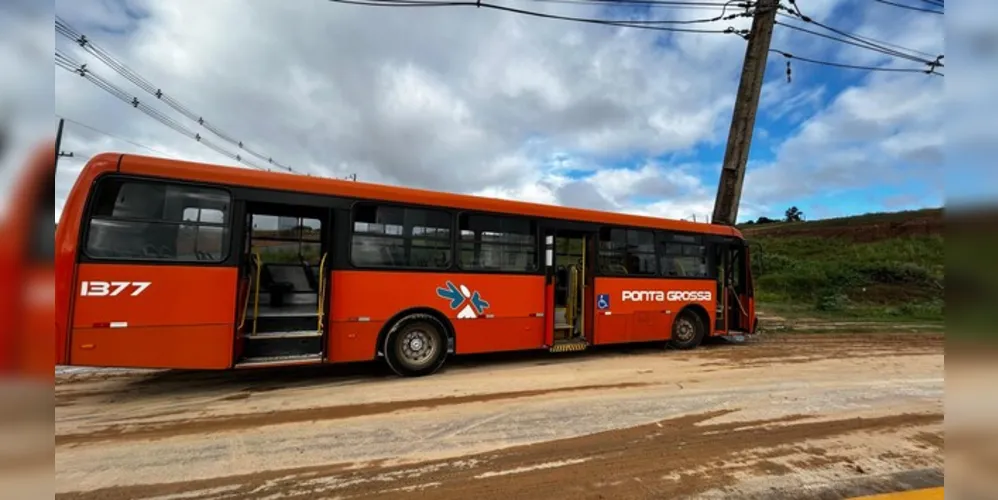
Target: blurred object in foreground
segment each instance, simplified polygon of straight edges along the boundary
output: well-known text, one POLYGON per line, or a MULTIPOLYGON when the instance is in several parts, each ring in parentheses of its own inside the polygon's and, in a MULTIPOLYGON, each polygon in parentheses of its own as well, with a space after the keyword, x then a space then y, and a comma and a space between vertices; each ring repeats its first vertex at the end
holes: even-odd
POLYGON ((981 104, 996 101, 994 75, 998 68, 998 53, 995 49, 994 27, 998 20, 998 3, 993 0, 965 0, 948 3, 946 10, 946 101, 945 126, 945 167, 939 172, 946 185, 946 318, 947 324, 945 434, 947 499, 998 499, 998 399, 995 388, 998 381, 998 170, 994 166, 998 151, 998 134, 993 107, 981 104))
POLYGON ((54 376, 54 203, 55 147, 50 141, 37 146, 28 163, 13 176, 14 185, 9 187, 6 208, 0 215, 0 444, 0 500, 45 498, 51 495, 51 472, 54 467, 52 388, 54 376))
POLYGON ((55 224, 54 213, 55 146, 51 141, 37 146, 28 164, 15 178, 6 209, 0 217, 0 303, 0 376, 36 379, 51 383, 54 376, 54 283, 55 277, 53 261, 55 224))
POLYGON ((55 147, 51 140, 55 131, 54 100, 55 86, 51 67, 55 41, 52 33, 53 3, 22 0, 5 0, 0 3, 0 66, 6 70, 0 80, 0 500, 30 500, 53 497, 52 472, 54 468, 53 418, 54 288, 53 260, 55 195, 55 147))
POLYGON ((946 407, 946 498, 962 499, 998 498, 998 477, 994 473, 998 465, 998 400, 995 396, 995 384, 998 380, 998 262, 998 206, 990 204, 975 204, 947 209, 947 291, 946 407))
POLYGON ((949 345, 955 348, 967 344, 988 344, 993 347, 998 339, 998 269, 998 206, 990 204, 977 204, 946 208, 946 270, 947 324, 950 332, 949 345))

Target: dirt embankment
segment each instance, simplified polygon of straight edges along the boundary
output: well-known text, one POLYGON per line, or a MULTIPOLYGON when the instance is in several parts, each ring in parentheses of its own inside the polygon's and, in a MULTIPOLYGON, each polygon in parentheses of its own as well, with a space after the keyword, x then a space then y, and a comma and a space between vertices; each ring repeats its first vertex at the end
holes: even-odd
POLYGON ((832 238, 859 243, 865 243, 895 238, 918 236, 930 236, 943 234, 944 218, 942 209, 928 209, 918 211, 878 214, 804 222, 786 223, 776 223, 742 226, 741 230, 746 237, 801 237, 832 238))

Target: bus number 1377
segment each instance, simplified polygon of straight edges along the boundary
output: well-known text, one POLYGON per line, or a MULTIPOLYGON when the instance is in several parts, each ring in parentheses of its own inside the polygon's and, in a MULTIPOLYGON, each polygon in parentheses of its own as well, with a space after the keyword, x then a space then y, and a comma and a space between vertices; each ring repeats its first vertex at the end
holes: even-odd
POLYGON ((140 295, 144 290, 150 286, 151 282, 112 281, 113 282, 97 281, 81 281, 81 296, 93 296, 97 297, 110 296, 117 296, 130 289, 132 290, 129 295, 134 297, 140 295))

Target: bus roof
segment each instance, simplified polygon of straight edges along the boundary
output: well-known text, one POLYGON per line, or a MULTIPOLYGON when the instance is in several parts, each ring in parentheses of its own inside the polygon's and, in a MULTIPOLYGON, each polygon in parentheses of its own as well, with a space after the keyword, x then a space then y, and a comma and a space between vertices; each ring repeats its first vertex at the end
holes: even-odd
POLYGON ((611 225, 639 227, 730 236, 741 239, 743 234, 734 227, 669 219, 491 198, 369 183, 278 172, 271 172, 139 155, 114 153, 103 153, 92 158, 85 168, 104 162, 117 162, 119 172, 135 175, 180 179, 210 183, 362 199, 391 201, 410 204, 447 207, 457 209, 504 213, 564 220, 594 222, 611 225))

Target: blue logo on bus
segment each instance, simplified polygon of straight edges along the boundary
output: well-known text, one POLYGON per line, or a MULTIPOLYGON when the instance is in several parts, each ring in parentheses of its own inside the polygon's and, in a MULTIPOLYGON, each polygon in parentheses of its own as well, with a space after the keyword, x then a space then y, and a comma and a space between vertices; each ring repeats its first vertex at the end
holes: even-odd
POLYGON ((601 310, 608 309, 610 306, 610 299, 609 294, 599 294, 597 297, 597 308, 601 310))
POLYGON ((490 304, 482 298, 478 291, 471 292, 466 285, 456 286, 452 281, 446 281, 446 287, 439 287, 435 290, 438 296, 449 301, 449 307, 453 310, 460 310, 457 316, 459 318, 475 318, 483 314, 484 310, 489 308, 490 304))

